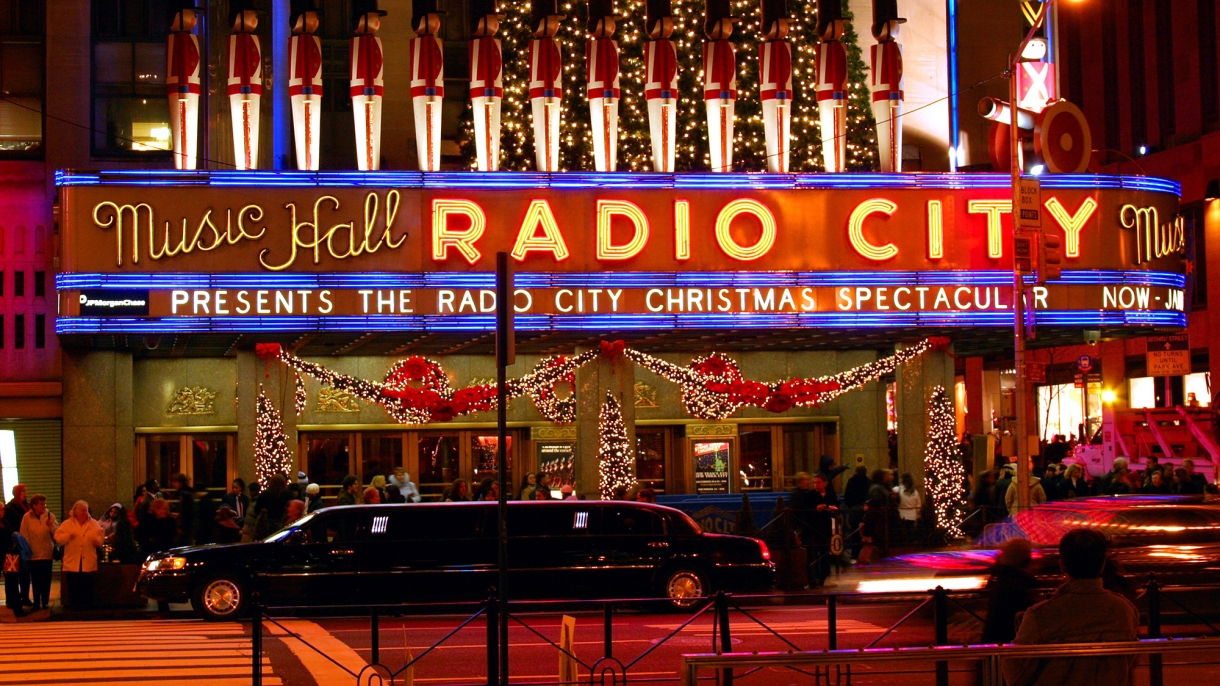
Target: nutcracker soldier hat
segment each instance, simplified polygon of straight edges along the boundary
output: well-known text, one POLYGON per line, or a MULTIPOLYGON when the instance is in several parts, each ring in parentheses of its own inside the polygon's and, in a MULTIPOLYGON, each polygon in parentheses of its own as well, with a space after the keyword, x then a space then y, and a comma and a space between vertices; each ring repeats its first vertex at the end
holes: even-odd
POLYGON ((378 4, 378 0, 352 0, 351 9, 351 16, 353 27, 358 26, 360 20, 370 13, 374 13, 380 16, 387 16, 387 11, 379 9, 378 4))
POLYGON ((443 8, 441 0, 412 0, 412 11, 413 17, 417 18, 426 14, 447 14, 443 8))
POLYGON ((486 17, 494 17, 499 20, 505 19, 507 15, 500 10, 498 0, 470 0, 469 5, 471 31, 475 33, 479 32, 479 23, 486 17))
POLYGON ((651 35, 657 24, 664 19, 674 17, 670 0, 647 0, 646 7, 646 33, 651 35))
POLYGON ((844 21, 842 6, 842 0, 817 0, 817 35, 821 37, 825 36, 828 29, 834 22, 839 22, 844 21))
POLYGON ((599 20, 608 17, 617 20, 625 19, 625 15, 618 14, 615 10, 615 6, 614 0, 588 0, 588 28, 590 32, 595 31, 599 20))
POLYGON ((704 33, 710 38, 715 38, 718 33, 720 23, 725 20, 732 22, 736 22, 740 19, 732 16, 731 0, 707 0, 705 7, 705 12, 704 33))
POLYGON ((317 0, 291 0, 289 22, 290 27, 295 27, 300 19, 307 13, 312 12, 320 16, 323 12, 317 5, 317 0))
POLYGON ((764 33, 768 33, 773 25, 780 19, 791 19, 791 14, 789 10, 787 0, 761 0, 761 28, 764 33))
POLYGON ((203 8, 197 4, 196 0, 171 0, 167 4, 166 9, 168 22, 172 24, 181 12, 188 11, 203 12, 203 8))
POLYGON ((873 8, 871 29, 874 36, 879 36, 885 31, 887 22, 907 23, 907 19, 898 17, 897 0, 873 0, 873 8))
POLYGON ((255 6, 253 0, 230 0, 229 5, 228 24, 231 28, 240 18, 244 21, 244 13, 247 11, 257 11, 255 6))
POLYGON ((536 27, 547 20, 550 17, 566 18, 566 15, 559 9, 558 0, 531 0, 530 15, 531 27, 536 27))

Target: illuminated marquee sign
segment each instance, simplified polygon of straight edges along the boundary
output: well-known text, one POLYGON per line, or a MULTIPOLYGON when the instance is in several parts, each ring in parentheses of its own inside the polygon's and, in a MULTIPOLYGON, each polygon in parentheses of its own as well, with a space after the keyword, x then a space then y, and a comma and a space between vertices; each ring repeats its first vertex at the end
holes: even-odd
MULTIPOLYGON (((913 326, 1003 326, 1011 322, 1011 201, 1007 177, 988 174, 737 175, 308 173, 116 173, 96 175, 61 174, 62 220, 61 333, 120 331, 487 330, 495 307, 491 271, 496 251, 507 251, 518 266, 513 300, 523 329, 913 326), (80 311, 75 295, 100 290, 148 292, 147 317, 80 311)), ((1183 326, 1183 226, 1177 218, 1178 188, 1171 182, 1143 177, 1057 176, 1043 179, 1044 230, 1059 232, 1064 244, 1064 278, 1030 290, 1031 305, 1042 325, 1183 326)))

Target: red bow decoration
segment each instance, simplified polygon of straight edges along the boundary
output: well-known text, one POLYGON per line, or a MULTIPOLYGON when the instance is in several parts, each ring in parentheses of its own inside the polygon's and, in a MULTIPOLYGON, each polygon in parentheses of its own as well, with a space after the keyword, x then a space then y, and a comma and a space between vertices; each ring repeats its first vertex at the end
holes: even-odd
POLYGON ((265 370, 265 378, 270 378, 270 365, 272 360, 279 358, 282 352, 282 346, 278 343, 257 343, 255 347, 256 356, 266 361, 265 370))
POLYGON ((601 341, 600 346, 601 354, 609 359, 612 363, 611 372, 615 375, 619 360, 625 351, 625 342, 621 340, 613 341, 601 341))
POLYGON ((782 391, 775 391, 767 400, 763 408, 774 413, 781 413, 793 408, 795 406, 795 402, 792 397, 782 391))
POLYGON ((950 338, 946 337, 930 337, 926 339, 933 350, 947 351, 952 342, 950 338))
POLYGON ((731 368, 727 362, 719 356, 714 355, 710 357, 694 366, 694 370, 701 374, 715 376, 722 376, 729 372, 731 368))

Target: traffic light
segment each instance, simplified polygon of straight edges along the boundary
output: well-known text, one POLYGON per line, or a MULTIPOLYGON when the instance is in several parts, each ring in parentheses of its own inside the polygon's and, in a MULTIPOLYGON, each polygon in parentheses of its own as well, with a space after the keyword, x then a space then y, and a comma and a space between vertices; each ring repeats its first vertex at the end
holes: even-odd
POLYGON ((1044 231, 1041 235, 1041 244, 1038 253, 1038 270, 1037 277, 1038 283, 1042 284, 1050 280, 1060 279, 1062 256, 1061 248, 1062 242, 1061 236, 1044 231))

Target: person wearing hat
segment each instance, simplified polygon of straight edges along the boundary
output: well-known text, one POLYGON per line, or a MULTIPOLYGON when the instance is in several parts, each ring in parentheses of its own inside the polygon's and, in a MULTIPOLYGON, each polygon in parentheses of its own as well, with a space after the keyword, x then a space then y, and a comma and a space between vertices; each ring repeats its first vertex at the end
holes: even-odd
POLYGON ((566 484, 561 487, 561 500, 573 500, 578 499, 574 493, 573 486, 569 484, 566 484))
POLYGON ((306 498, 305 497, 306 513, 310 513, 322 507, 322 499, 320 495, 320 488, 318 484, 314 483, 309 483, 305 490, 306 498))
POLYGON ((389 479, 389 484, 397 487, 401 495, 406 503, 419 503, 421 498, 415 483, 410 480, 408 473, 401 466, 395 468, 389 479))

